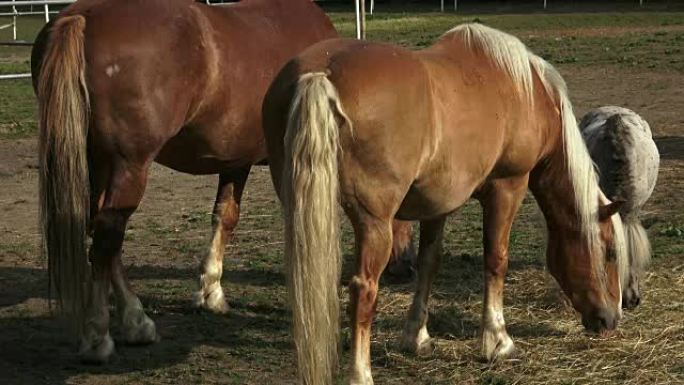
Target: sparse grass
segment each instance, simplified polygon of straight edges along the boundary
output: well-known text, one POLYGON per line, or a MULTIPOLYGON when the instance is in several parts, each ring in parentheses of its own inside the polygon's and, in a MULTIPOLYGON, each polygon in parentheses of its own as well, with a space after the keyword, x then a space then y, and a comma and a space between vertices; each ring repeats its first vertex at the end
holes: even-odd
MULTIPOLYGON (((191 293, 196 289, 197 267, 209 246, 212 202, 216 184, 215 177, 192 177, 155 166, 142 206, 134 215, 124 243, 124 259, 134 287, 161 332, 162 342, 149 347, 128 347, 118 343, 118 356, 108 367, 94 368, 75 364, 74 349, 62 326, 47 312, 45 297, 46 278, 38 254, 35 202, 23 198, 36 195, 34 180, 21 173, 0 175, 0 323, 3 331, 0 343, 0 383, 174 384, 179 383, 277 384, 294 382, 294 368, 283 274, 281 213, 266 168, 255 168, 244 196, 241 222, 225 257, 223 285, 232 310, 226 315, 198 313, 189 307, 191 293)), ((481 208, 471 200, 447 221, 443 263, 431 296, 429 328, 437 343, 433 354, 422 357, 401 353, 396 345, 412 298, 412 285, 382 285, 373 332, 373 370, 377 384, 684 384, 684 237, 684 202, 680 197, 684 182, 684 147, 672 140, 653 198, 645 210, 644 221, 654 248, 653 264, 643 282, 643 304, 635 311, 626 312, 618 334, 607 339, 585 335, 576 312, 564 305, 545 267, 545 225, 533 199, 526 199, 516 219, 511 238, 511 263, 506 281, 505 314, 509 332, 521 352, 517 358, 493 364, 480 362, 477 336, 482 308, 483 281, 481 208)), ((399 13, 377 14, 369 23, 369 37, 421 48, 459 22, 477 20, 519 35, 531 48, 571 73, 576 68, 609 69, 618 77, 648 76, 661 68, 681 74, 682 13, 486 15, 399 13)), ((0 158, 14 165, 26 161, 11 149, 14 138, 35 136, 35 104, 29 80, 0 83, 0 158)), ((347 285, 353 266, 351 228, 345 222, 342 247, 346 260, 342 282, 347 285)), ((640 100, 645 102, 665 92, 676 96, 681 83, 645 87, 640 100)), ((344 35, 352 35, 352 16, 348 13, 333 13, 332 17, 344 35)), ((348 361, 350 326, 348 316, 343 316, 343 368, 348 361)), ((5 69, 2 57, 20 57, 13 62, 26 67, 25 53, 0 50, 0 72, 5 69)), ((652 107, 660 112, 679 108, 676 99, 652 107)), ((681 123, 676 116, 665 123, 680 127, 677 135, 682 136, 681 123)), ((113 310, 114 336, 118 338, 117 316, 113 310)), ((342 289, 344 306, 348 303, 347 289, 342 289)))

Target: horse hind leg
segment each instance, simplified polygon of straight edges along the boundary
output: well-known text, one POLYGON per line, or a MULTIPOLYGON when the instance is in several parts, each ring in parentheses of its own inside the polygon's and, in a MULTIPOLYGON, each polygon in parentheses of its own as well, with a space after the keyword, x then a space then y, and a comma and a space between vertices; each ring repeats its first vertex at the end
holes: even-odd
POLYGON ((250 166, 219 175, 219 185, 213 211, 212 220, 213 235, 209 251, 200 267, 200 276, 199 280, 200 290, 193 294, 193 305, 198 308, 202 308, 220 314, 228 311, 228 305, 221 284, 225 246, 233 239, 233 231, 238 224, 241 198, 250 169, 250 166))
POLYGON ((628 276, 622 291, 622 307, 626 309, 632 309, 637 307, 641 301, 639 282, 651 257, 651 246, 646 232, 636 214, 632 214, 623 217, 623 222, 625 237, 628 246, 629 266, 628 276))
POLYGON ((352 327, 352 347, 350 369, 350 384, 357 385, 373 385, 371 370, 370 348, 371 326, 376 309, 379 284, 379 279, 388 262, 392 246, 392 237, 391 220, 384 221, 377 219, 366 218, 362 221, 357 221, 353 219, 356 242, 356 272, 349 284, 350 298, 350 311, 352 327))
POLYGON ((428 311, 427 304, 432 284, 441 260, 441 252, 443 233, 446 216, 428 221, 422 221, 420 225, 420 238, 418 260, 418 279, 413 302, 409 311, 401 343, 402 349, 412 353, 423 353, 431 347, 430 338, 427 328, 428 311))
POLYGON ((117 309, 121 324, 123 340, 128 344, 135 345, 142 345, 157 342, 159 339, 154 322, 146 315, 141 302, 132 290, 124 273, 121 258, 121 251, 113 257, 112 266, 112 281, 117 302, 117 309))
MULTIPOLYGON (((143 327, 156 336, 153 323, 144 315, 139 301, 128 287, 121 270, 121 252, 126 225, 128 220, 139 204, 146 184, 147 166, 134 168, 122 166, 125 162, 114 162, 113 171, 105 189, 101 189, 103 198, 102 202, 97 208, 93 207, 96 212, 92 217, 92 236, 93 240, 89 253, 91 268, 90 298, 86 312, 84 327, 82 332, 80 353, 84 362, 105 363, 114 351, 114 344, 109 333, 109 301, 110 283, 114 283, 115 292, 124 309, 134 309, 122 312, 128 318, 142 320, 144 322, 123 322, 124 327, 143 327)), ((141 333, 124 331, 124 335, 130 334, 137 335, 141 333)))
POLYGON ((483 208, 483 236, 485 267, 485 293, 483 307, 481 339, 481 352, 485 359, 491 362, 511 355, 514 351, 514 343, 506 331, 503 313, 503 297, 504 279, 508 265, 508 250, 510 233, 514 217, 524 198, 527 190, 527 175, 523 177, 494 181, 484 188, 482 192, 478 197, 483 208))

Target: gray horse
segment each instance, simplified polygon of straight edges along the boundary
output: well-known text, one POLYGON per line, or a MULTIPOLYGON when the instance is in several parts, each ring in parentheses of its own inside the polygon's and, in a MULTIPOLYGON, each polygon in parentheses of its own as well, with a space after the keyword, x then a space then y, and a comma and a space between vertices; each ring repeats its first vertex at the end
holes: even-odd
POLYGON ((640 210, 653 192, 657 177, 659 165, 659 153, 653 140, 649 124, 633 111, 625 108, 613 106, 604 106, 591 111, 582 118, 580 128, 590 153, 599 171, 601 188, 610 199, 618 199, 626 201, 620 212, 624 224, 625 236, 627 241, 630 261, 629 277, 623 289, 622 303, 624 308, 635 308, 640 302, 639 279, 651 257, 650 244, 645 230, 641 224, 639 217, 640 210))

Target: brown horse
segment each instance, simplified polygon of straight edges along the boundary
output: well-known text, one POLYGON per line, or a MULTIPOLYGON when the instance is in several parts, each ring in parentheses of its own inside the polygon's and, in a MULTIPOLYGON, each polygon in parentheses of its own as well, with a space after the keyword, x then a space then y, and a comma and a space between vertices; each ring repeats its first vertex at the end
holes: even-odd
POLYGON ((225 7, 211 7, 188 0, 83 0, 69 7, 39 34, 32 55, 34 85, 40 105, 40 143, 42 228, 52 284, 81 337, 81 352, 85 361, 105 362, 114 350, 109 333, 108 295, 112 283, 126 343, 148 343, 157 340, 156 326, 147 316, 122 271, 121 250, 126 224, 143 196, 150 164, 155 161, 176 170, 194 174, 220 174, 213 214, 213 237, 210 250, 200 268, 200 289, 194 296, 195 305, 220 313, 228 308, 220 284, 224 249, 238 221, 241 195, 251 166, 267 158, 261 123, 261 104, 268 85, 287 60, 311 44, 338 35, 326 15, 309 0, 249 0, 225 7), (94 238, 88 255, 86 245, 87 231, 94 238))
POLYGON ((445 218, 472 196, 480 201, 484 212, 485 289, 482 324, 482 353, 489 361, 510 354, 514 344, 506 332, 503 314, 503 284, 507 268, 509 236, 513 218, 530 186, 544 214, 548 231, 547 261, 550 271, 581 315, 585 328, 598 332, 614 329, 621 315, 620 300, 625 254, 617 203, 610 203, 600 191, 593 165, 580 135, 563 80, 551 65, 528 51, 517 38, 476 23, 455 27, 430 48, 415 52, 387 44, 334 39, 313 45, 286 65, 271 86, 264 102, 264 124, 272 175, 284 207, 286 220, 286 260, 300 377, 305 384, 330 384, 337 361, 339 248, 338 243, 338 201, 354 226, 356 245, 356 272, 350 282, 352 329, 351 384, 372 384, 370 361, 371 324, 377 301, 378 281, 391 253, 393 217, 421 221, 417 288, 402 340, 404 348, 415 352, 427 343, 427 299, 438 264, 445 218))

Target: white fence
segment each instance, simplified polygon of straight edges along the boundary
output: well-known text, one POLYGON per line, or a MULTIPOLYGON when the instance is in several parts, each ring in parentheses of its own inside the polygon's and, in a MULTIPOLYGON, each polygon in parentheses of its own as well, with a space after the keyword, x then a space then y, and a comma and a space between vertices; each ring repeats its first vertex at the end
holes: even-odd
MULTIPOLYGON (((17 41, 17 18, 20 16, 35 15, 44 15, 45 24, 50 21, 50 15, 58 14, 58 11, 49 9, 49 5, 67 5, 75 2, 77 0, 14 0, 10 1, 4 0, 0 0, 0 12, 0 17, 12 17, 11 22, 0 26, 0 30, 12 27, 12 41, 0 42, 0 45, 19 46, 31 46, 34 42, 17 41), (18 11, 16 7, 31 7, 26 10, 18 11), (41 7, 39 11, 33 9, 36 7, 41 7)), ((0 80, 30 78, 31 73, 22 73, 20 74, 0 74, 0 80)), ((221 3, 211 4, 210 0, 204 0, 207 5, 229 5, 230 3, 223 4, 221 3)))
MULTIPOLYGON (((369 13, 372 15, 374 11, 375 7, 375 0, 369 0, 370 4, 369 9, 369 13)), ((440 6, 441 12, 445 12, 445 0, 440 0, 440 6)), ((453 2, 454 6, 454 11, 458 11, 458 0, 454 0, 453 2)), ((548 7, 548 2, 547 0, 543 0, 543 8, 545 11, 548 7)), ((644 0, 639 0, 639 5, 643 7, 644 1, 644 0)))
POLYGON ((12 16, 12 22, 4 25, 0 25, 0 30, 12 27, 13 31, 13 40, 17 40, 17 17, 27 15, 44 15, 46 24, 49 20, 50 14, 56 14, 57 11, 49 11, 49 5, 61 5, 73 3, 75 0, 15 0, 12 1, 0 1, 0 9, 11 9, 11 12, 0 12, 0 16, 12 16), (30 6, 30 11, 19 11, 15 8, 19 6, 30 6), (33 6, 42 6, 42 10, 38 11, 33 10, 33 6))
MULTIPOLYGON (((3 43, 3 45, 32 45, 32 42, 21 42, 17 41, 17 17, 28 15, 44 15, 45 23, 49 22, 50 14, 56 14, 58 11, 50 11, 49 5, 63 5, 75 2, 75 0, 32 0, 28 1, 24 0, 15 0, 11 1, 0 1, 0 10, 11 9, 11 12, 0 12, 0 16, 11 16, 12 20, 10 24, 0 25, 0 30, 12 27, 12 41, 3 43), (16 7, 26 7, 30 7, 28 11, 18 11, 16 7), (42 6, 41 11, 34 11, 33 6, 42 6)), ((7 79, 31 78, 31 73, 22 73, 20 74, 0 74, 0 80, 7 79)))

